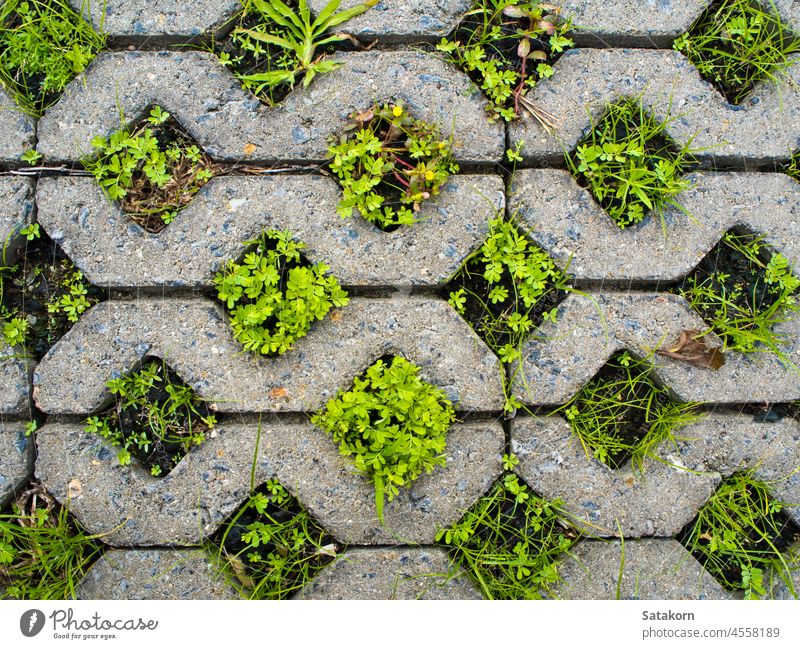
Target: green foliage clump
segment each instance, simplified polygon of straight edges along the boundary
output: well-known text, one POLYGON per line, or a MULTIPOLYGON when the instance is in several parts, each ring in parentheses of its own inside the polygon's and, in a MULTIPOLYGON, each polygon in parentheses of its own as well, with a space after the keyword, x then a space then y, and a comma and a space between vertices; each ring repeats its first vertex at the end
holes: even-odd
POLYGON ((779 72, 787 70, 795 61, 789 58, 800 51, 800 39, 789 31, 782 22, 773 3, 766 3, 753 0, 719 0, 710 5, 698 18, 686 33, 682 34, 674 43, 674 48, 687 56, 705 79, 716 84, 730 103, 738 104, 744 100, 759 80, 766 79, 777 81, 779 72))
POLYGON ((291 6, 279 0, 245 0, 238 24, 232 33, 229 45, 219 49, 220 61, 231 69, 244 86, 265 102, 275 104, 301 80, 307 87, 316 75, 332 71, 342 64, 324 59, 324 53, 318 54, 319 49, 328 50, 332 44, 349 39, 348 35, 330 30, 363 13, 379 1, 371 0, 337 12, 342 0, 331 0, 314 20, 305 0, 299 0, 291 6))
POLYGON ((79 73, 83 71, 105 44, 105 36, 95 32, 93 28, 76 13, 67 0, 6 0, 0 8, 0 81, 17 99, 21 106, 33 114, 38 115, 55 102, 68 83, 79 73))
POLYGON ((214 176, 215 168, 213 162, 180 128, 169 112, 156 105, 139 126, 129 129, 124 127, 107 138, 98 135, 91 142, 95 154, 82 159, 84 167, 93 174, 110 199, 117 201, 133 220, 149 231, 158 232, 171 223, 178 211, 187 205, 202 186, 214 176))
POLYGON ((682 532, 679 540, 712 575, 728 590, 744 590, 746 599, 758 599, 767 594, 768 576, 773 575, 783 579, 794 596, 798 597, 793 588, 789 564, 798 561, 797 551, 788 546, 795 540, 792 529, 782 512, 785 505, 770 496, 768 485, 755 477, 752 471, 735 474, 724 481, 690 524, 682 532))
POLYGON ((694 162, 689 143, 679 149, 665 131, 671 120, 661 123, 645 111, 640 102, 631 98, 609 105, 605 114, 579 143, 575 152, 566 158, 568 167, 581 184, 589 189, 593 196, 620 228, 642 221, 648 212, 653 211, 662 216, 664 207, 670 205, 681 208, 674 197, 690 188, 690 181, 682 176, 694 162))
POLYGON ((509 363, 519 359, 521 344, 543 320, 555 320, 557 303, 568 288, 566 275, 545 252, 521 233, 513 219, 509 222, 500 216, 490 221, 488 237, 481 248, 468 258, 447 286, 451 289, 449 303, 468 320, 475 330, 500 357, 503 362, 509 363))
POLYGON ((553 76, 552 63, 557 55, 574 45, 565 35, 571 27, 570 22, 559 20, 559 9, 550 4, 515 0, 477 0, 450 38, 443 38, 436 49, 444 53, 449 61, 467 73, 483 91, 489 101, 487 109, 492 120, 511 121, 519 117, 523 108, 547 127, 553 126, 556 119, 529 101, 525 96, 539 79, 553 76))
POLYGON ((0 599, 41 600, 56 600, 75 599, 76 588, 94 561, 102 555, 103 547, 96 535, 88 535, 40 484, 34 483, 27 490, 18 496, 9 513, 0 514, 0 599))
POLYGON ((697 404, 672 402, 667 387, 660 387, 653 381, 650 363, 633 358, 627 351, 613 356, 595 377, 572 399, 553 413, 562 412, 587 453, 614 468, 620 468, 630 457, 634 466, 641 470, 645 457, 656 457, 657 448, 667 441, 675 441, 674 430, 698 421, 697 404))
POLYGON ((117 459, 121 466, 130 465, 134 453, 154 477, 169 473, 190 449, 203 443, 207 432, 215 426, 216 420, 202 400, 161 361, 153 360, 143 364, 141 369, 127 376, 111 380, 106 384, 114 397, 114 404, 103 413, 87 418, 85 432, 98 434, 119 448, 117 459))
POLYGON ((788 175, 799 182, 800 182, 800 152, 797 152, 792 158, 789 164, 786 166, 785 171, 788 175))
POLYGON ((325 263, 308 264, 300 257, 305 243, 294 241, 289 231, 268 230, 258 239, 245 243, 256 246, 255 250, 246 254, 242 263, 229 261, 224 270, 217 274, 214 279, 219 299, 224 302, 231 316, 230 324, 236 339, 249 351, 266 355, 279 355, 291 349, 296 340, 306 335, 314 321, 323 319, 332 307, 341 307, 349 304, 349 299, 335 277, 327 275, 329 268, 325 263))
POLYGON ((451 142, 441 138, 437 128, 408 114, 401 104, 386 104, 354 115, 354 121, 346 129, 344 135, 333 139, 329 147, 330 169, 338 177, 343 193, 336 212, 343 217, 349 217, 355 209, 368 221, 384 229, 415 222, 414 212, 418 211, 422 202, 437 194, 450 175, 457 173, 458 167, 452 159, 451 142))
MULTIPOLYGON (((577 541, 577 534, 565 528, 561 522, 563 513, 558 502, 550 502, 536 495, 513 473, 507 473, 485 494, 458 523, 437 533, 436 540, 449 546, 456 562, 468 571, 486 598, 507 600, 542 599, 559 580, 558 561, 577 541)), ((515 463, 516 457, 506 458, 508 465, 515 463)))
POLYGON ((368 368, 363 378, 356 378, 353 387, 330 400, 323 409, 312 418, 313 423, 329 433, 344 457, 352 457, 355 468, 374 482, 376 510, 379 520, 383 522, 384 496, 390 501, 399 493, 398 487, 409 485, 424 472, 429 474, 437 466, 445 466, 446 433, 456 417, 452 405, 441 390, 425 382, 419 375, 420 368, 397 355, 389 365, 381 359, 368 368))
POLYGON ((800 280, 792 272, 787 259, 779 253, 769 251, 762 241, 763 237, 731 231, 727 234, 677 290, 704 319, 710 325, 707 332, 713 332, 721 338, 725 350, 744 352, 768 351, 784 357, 781 347, 785 341, 782 336, 773 331, 773 327, 800 309, 797 297, 800 280))
POLYGON ((338 548, 333 538, 321 527, 289 492, 278 481, 268 480, 261 489, 257 490, 231 519, 223 525, 216 547, 217 553, 231 568, 234 586, 250 599, 286 599, 300 589, 336 557, 338 548))

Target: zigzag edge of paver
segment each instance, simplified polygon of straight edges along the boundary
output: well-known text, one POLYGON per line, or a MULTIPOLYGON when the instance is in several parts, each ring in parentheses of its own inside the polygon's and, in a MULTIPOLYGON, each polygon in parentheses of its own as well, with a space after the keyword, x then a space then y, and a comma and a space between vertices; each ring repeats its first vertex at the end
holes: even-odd
POLYGON ((97 304, 48 352, 34 372, 34 399, 41 410, 51 414, 89 414, 111 399, 105 382, 133 370, 147 355, 163 359, 213 408, 221 412, 316 411, 340 390, 349 388, 355 378, 381 356, 398 353, 420 366, 422 378, 440 388, 459 410, 498 412, 504 403, 499 360, 444 300, 411 297, 386 299, 352 298, 348 306, 333 310, 288 352, 271 360, 246 353, 234 338, 221 306, 205 299, 142 299, 131 302, 116 301, 97 304))
MULTIPOLYGON (((800 397, 800 385, 796 374, 800 365, 800 317, 794 316, 774 326, 772 330, 786 341, 782 352, 796 367, 785 366, 774 354, 765 351, 753 353, 725 352, 725 365, 716 371, 655 354, 656 350, 674 344, 683 330, 704 331, 709 328, 683 298, 674 294, 645 292, 588 292, 570 294, 558 307, 556 322, 543 324, 535 335, 522 346, 522 363, 515 366, 514 393, 523 403, 541 405, 566 403, 586 384, 616 351, 626 350, 652 363, 654 374, 682 401, 717 403, 770 403, 794 401, 800 397)), ((706 340, 711 347, 721 344, 715 335, 708 334, 706 340)))
POLYGON ((512 450, 520 459, 518 472, 531 488, 550 500, 559 499, 578 525, 592 536, 612 536, 620 532, 624 537, 673 536, 692 520, 713 493, 722 478, 739 471, 754 469, 756 476, 769 484, 773 496, 788 505, 784 510, 795 522, 800 522, 800 438, 800 424, 790 418, 772 423, 758 423, 748 416, 711 413, 700 421, 673 431, 678 442, 673 447, 666 443, 659 451, 666 462, 647 459, 640 473, 629 466, 616 470, 589 456, 567 422, 560 417, 533 418, 520 416, 512 422, 512 450))
POLYGON ((485 111, 486 101, 468 77, 451 65, 422 52, 376 50, 368 52, 340 53, 331 58, 343 64, 333 72, 316 78, 308 88, 296 88, 278 107, 263 107, 212 54, 199 52, 145 52, 103 53, 67 87, 60 101, 39 121, 37 150, 50 160, 74 160, 89 152, 92 138, 120 129, 120 109, 130 121, 140 117, 152 104, 160 104, 176 118, 201 147, 217 160, 273 161, 278 160, 322 161, 327 158, 328 138, 340 132, 353 112, 366 109, 376 102, 399 101, 417 118, 439 125, 445 137, 452 132, 454 156, 460 161, 498 161, 504 152, 504 134, 502 126, 488 122, 485 111), (257 148, 250 157, 245 156, 253 144, 257 148), (195 92, 198 85, 203 86, 203 93, 195 92))
POLYGON ((81 424, 48 424, 37 431, 38 457, 35 473, 51 493, 71 511, 88 531, 101 535, 104 542, 117 546, 195 545, 211 534, 248 498, 252 469, 256 486, 271 478, 279 480, 327 531, 343 543, 371 544, 399 542, 432 543, 438 529, 455 523, 500 475, 504 434, 499 422, 453 424, 447 437, 447 465, 421 477, 385 506, 385 526, 377 520, 372 483, 356 473, 349 459, 341 457, 336 446, 325 433, 309 424, 262 421, 260 425, 219 424, 202 445, 191 450, 168 476, 154 479, 141 465, 120 466, 113 448, 96 434, 84 432, 81 424))
POLYGON ((34 446, 33 439, 25 435, 25 422, 16 422, 3 419, 0 423, 0 511, 1 513, 13 498, 15 493, 25 484, 32 474, 34 469, 34 446))
POLYGON ((241 10, 241 3, 237 0, 193 0, 190 12, 171 0, 149 0, 145 2, 131 2, 122 0, 68 0, 74 9, 92 24, 95 29, 113 37, 197 36, 207 32, 241 10))
POLYGON ((576 279, 597 282, 607 280, 674 281, 688 274, 731 228, 738 226, 763 235, 764 241, 787 258, 792 268, 800 270, 800 184, 784 174, 760 173, 697 173, 687 176, 693 187, 674 198, 687 212, 674 207, 665 207, 663 220, 653 213, 638 225, 620 229, 596 201, 587 189, 581 187, 568 171, 552 169, 516 171, 509 201, 510 212, 519 214, 520 222, 536 243, 544 249, 576 279))
POLYGON ((25 151, 34 147, 36 127, 34 119, 22 111, 15 102, 4 89, 0 86, 0 163, 19 162, 21 156, 25 151))
POLYGON ((385 234, 358 215, 344 220, 335 211, 342 192, 334 180, 325 176, 295 175, 275 177, 219 177, 212 179, 160 234, 149 234, 131 220, 118 205, 108 200, 93 178, 42 178, 37 189, 38 221, 94 285, 118 287, 165 286, 211 287, 215 273, 229 260, 241 258, 246 247, 243 242, 257 238, 263 229, 290 230, 297 239, 308 244, 304 254, 310 262, 325 262, 334 276, 345 285, 434 285, 446 281, 488 234, 488 222, 504 206, 504 186, 500 176, 453 176, 446 184, 439 195, 424 203, 416 216, 420 222, 385 234))
POLYGON ((462 570, 456 567, 445 550, 441 548, 393 548, 387 549, 353 548, 347 550, 321 572, 301 590, 296 599, 349 600, 467 600, 482 599, 481 594, 462 570))
POLYGON ((119 549, 108 549, 92 566, 77 587, 77 598, 87 600, 202 600, 237 599, 239 595, 217 568, 209 555, 201 549, 139 549, 135 550, 119 549))
POLYGON ((625 97, 641 97, 642 104, 660 121, 672 120, 667 127, 668 134, 680 145, 690 142, 698 157, 720 163, 746 162, 768 164, 787 159, 800 147, 800 134, 785 125, 800 122, 800 66, 794 65, 785 72, 786 82, 779 84, 761 82, 740 106, 731 106, 711 84, 703 81, 693 64, 677 51, 630 49, 619 50, 597 49, 575 49, 565 53, 556 64, 554 76, 540 82, 528 96, 531 102, 557 117, 559 124, 549 133, 531 118, 509 125, 509 141, 525 140, 523 155, 526 161, 542 160, 553 163, 562 161, 565 151, 571 151, 595 121, 601 118, 608 104, 625 97))
POLYGON ((618 540, 603 541, 585 540, 571 550, 569 557, 559 564, 559 574, 562 579, 554 588, 554 596, 561 599, 600 600, 626 599, 645 600, 729 600, 731 596, 678 541, 671 539, 648 539, 632 540, 624 539, 624 545, 618 540))

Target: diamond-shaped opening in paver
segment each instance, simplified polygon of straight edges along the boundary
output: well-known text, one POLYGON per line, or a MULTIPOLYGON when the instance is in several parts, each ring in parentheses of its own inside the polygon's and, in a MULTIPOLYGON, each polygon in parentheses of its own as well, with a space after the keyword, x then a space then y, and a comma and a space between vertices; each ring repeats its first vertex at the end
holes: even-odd
POLYGON ((230 315, 229 323, 235 337, 247 351, 272 357, 289 351, 296 341, 306 335, 315 321, 322 320, 333 307, 345 307, 349 302, 347 294, 333 275, 328 274, 328 266, 320 261, 312 265, 302 254, 306 244, 294 239, 290 231, 269 230, 261 234, 258 239, 244 242, 251 247, 238 262, 230 261, 214 278, 217 294, 230 315))
POLYGON ((153 357, 144 358, 140 368, 123 377, 112 379, 107 385, 113 396, 111 407, 86 419, 86 431, 99 434, 117 447, 119 464, 129 464, 134 457, 155 477, 166 476, 193 447, 202 444, 208 431, 216 425, 216 419, 209 407, 163 360, 153 357))
POLYGON ((632 460, 634 467, 641 468, 645 457, 656 457, 659 446, 674 439, 677 429, 698 420, 697 404, 684 404, 673 400, 668 389, 660 386, 654 381, 651 363, 634 357, 628 350, 615 353, 574 398, 555 412, 562 414, 588 454, 616 470, 632 460))
POLYGON ((157 233, 163 230, 192 200, 196 194, 220 169, 170 113, 155 104, 148 109, 143 117, 130 126, 125 126, 108 137, 98 136, 91 141, 93 153, 83 159, 84 167, 94 175, 109 198, 116 201, 132 220, 149 232, 157 233))
POLYGON ((31 224, 22 231, 28 235, 24 245, 16 248, 14 254, 0 257, 0 324, 4 341, 13 346, 20 346, 35 359, 39 360, 72 326, 86 310, 104 298, 105 294, 102 290, 91 285, 56 243, 51 240, 38 224, 31 224))
POLYGON ((740 104, 761 80, 774 80, 786 69, 794 63, 790 58, 793 54, 800 53, 800 38, 785 26, 770 1, 759 2, 755 0, 716 0, 702 13, 686 33, 682 34, 675 42, 674 47, 688 57, 705 80, 711 83, 733 104, 740 104))
POLYGON ((0 11, 0 81, 15 97, 20 106, 34 114, 38 115, 55 102, 69 82, 88 65, 105 45, 105 37, 97 33, 69 4, 68 0, 6 0, 0 11))
POLYGON ((37 600, 74 599, 76 587, 91 566, 103 554, 104 546, 97 538, 87 533, 69 513, 66 507, 61 505, 49 494, 41 483, 34 481, 18 492, 16 500, 6 511, 0 513, 0 599, 33 599, 37 600))
POLYGON ((298 500, 277 481, 269 480, 256 490, 240 508, 220 528, 210 542, 212 552, 221 559, 235 588, 249 599, 286 599, 298 591, 345 549, 305 510, 298 500))
POLYGON ((508 473, 499 479, 456 524, 437 533, 436 541, 445 544, 454 560, 469 573, 487 599, 542 599, 558 581, 558 563, 579 538, 579 534, 565 524, 566 515, 558 502, 550 502, 537 495, 516 474, 508 473))
POLYGON ((601 118, 593 123, 566 159, 569 170, 580 185, 586 188, 614 222, 621 228, 639 223, 651 212, 661 216, 665 207, 678 204, 675 198, 690 187, 690 181, 683 176, 695 163, 689 144, 680 147, 668 134, 666 130, 671 120, 661 121, 647 111, 638 98, 624 98, 609 105, 601 118))
MULTIPOLYGON (((256 3, 248 0, 243 10, 233 22, 234 28, 228 37, 214 45, 214 50, 223 65, 229 67, 238 80, 261 101, 268 105, 275 105, 284 99, 297 84, 307 85, 317 74, 324 74, 337 66, 323 58, 339 50, 350 51, 364 48, 355 38, 345 33, 347 21, 341 22, 337 11, 324 22, 332 27, 326 30, 322 24, 313 27, 317 33, 314 38, 306 39, 299 24, 306 23, 301 13, 307 5, 303 0, 283 0, 284 8, 280 8, 273 2, 256 3)), ((363 11, 354 7, 344 10, 354 16, 363 11)), ((317 18, 308 12, 308 20, 313 25, 317 18)))
POLYGON ((572 46, 573 42, 564 35, 571 27, 570 21, 561 19, 557 6, 536 3, 508 2, 499 3, 494 0, 476 0, 470 10, 452 33, 436 47, 449 60, 468 75, 488 100, 487 110, 491 119, 510 121, 526 112, 545 125, 552 126, 557 122, 557 118, 537 106, 525 97, 539 80, 553 75, 553 65, 564 50, 572 46))
POLYGON ((444 137, 437 126, 415 118, 400 102, 375 105, 353 115, 341 134, 333 140, 329 148, 330 161, 329 170, 338 178, 343 194, 336 211, 342 217, 359 216, 386 232, 394 231, 401 226, 415 223, 422 204, 437 194, 449 177, 459 170, 452 156, 452 140, 444 137))
POLYGON ((479 249, 467 258, 443 289, 443 294, 453 306, 504 363, 518 359, 520 346, 545 319, 555 320, 557 307, 571 288, 566 274, 543 249, 539 248, 518 226, 515 219, 507 220, 500 215, 490 222, 488 237, 479 249))
POLYGON ((400 356, 385 356, 373 363, 360 377, 356 377, 352 387, 333 398, 312 418, 312 422, 331 436, 342 456, 351 458, 355 468, 374 484, 377 518, 382 522, 384 500, 392 500, 399 492, 399 488, 408 486, 424 473, 431 473, 436 467, 445 465, 446 434, 455 419, 453 406, 441 389, 426 382, 420 375, 420 367, 400 356))
POLYGON ((744 590, 747 597, 763 595, 771 573, 776 573, 783 578, 794 593, 787 565, 797 558, 790 547, 800 539, 800 530, 789 519, 783 510, 785 505, 770 495, 770 485, 759 480, 749 471, 737 473, 723 481, 709 500, 699 511, 696 517, 678 534, 677 539, 726 589, 733 591, 744 590))
POLYGON ((672 290, 686 299, 703 318, 710 328, 722 341, 725 350, 744 352, 769 351, 782 356, 783 337, 773 331, 774 325, 794 316, 800 307, 797 298, 800 281, 794 274, 784 256, 772 250, 763 241, 763 237, 736 227, 726 233, 690 274, 672 290))

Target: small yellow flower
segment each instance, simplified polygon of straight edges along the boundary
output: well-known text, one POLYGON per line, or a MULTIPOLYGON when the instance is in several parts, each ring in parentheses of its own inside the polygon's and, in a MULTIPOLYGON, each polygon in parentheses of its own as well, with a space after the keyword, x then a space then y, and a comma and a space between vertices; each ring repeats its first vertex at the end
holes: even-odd
POLYGON ((392 110, 392 112, 395 117, 399 117, 402 116, 403 112, 403 108, 399 105, 395 105, 392 110))
POLYGON ((427 170, 425 174, 425 177, 426 181, 431 181, 435 178, 435 174, 432 170, 427 170))

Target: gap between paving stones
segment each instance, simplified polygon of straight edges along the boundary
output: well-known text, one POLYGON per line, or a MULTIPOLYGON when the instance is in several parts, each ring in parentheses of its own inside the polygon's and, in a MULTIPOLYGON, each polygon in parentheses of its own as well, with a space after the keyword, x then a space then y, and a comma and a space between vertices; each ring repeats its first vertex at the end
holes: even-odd
POLYGON ((738 471, 753 469, 757 478, 769 484, 771 492, 779 500, 788 504, 784 511, 796 522, 800 524, 800 476, 797 472, 797 459, 800 455, 800 423, 790 419, 767 423, 756 423, 751 416, 709 412, 701 421, 673 431, 677 441, 674 447, 665 442, 660 449, 664 462, 646 458, 640 474, 629 465, 615 471, 601 461, 591 458, 566 421, 560 417, 517 417, 511 423, 511 449, 520 459, 518 473, 533 490, 550 500, 561 499, 576 524, 592 536, 613 536, 621 533, 624 538, 647 536, 671 537, 679 533, 711 496, 722 479, 738 471))
POLYGON ((638 225, 620 229, 585 188, 581 188, 569 172, 550 169, 517 171, 513 177, 509 198, 509 213, 519 213, 520 222, 530 237, 564 267, 576 282, 602 283, 607 281, 660 282, 680 279, 690 273, 726 232, 737 225, 764 235, 764 241, 786 257, 795 272, 800 271, 800 195, 798 183, 784 174, 758 173, 695 173, 688 176, 694 186, 674 199, 687 211, 667 206, 662 220, 654 213, 638 225))
POLYGON ((440 195, 423 204, 416 224, 386 234, 360 217, 343 219, 335 212, 342 193, 333 178, 306 175, 281 177, 218 177, 211 180, 161 234, 147 233, 106 197, 93 178, 41 178, 37 191, 38 221, 95 285, 118 287, 166 286, 171 287, 210 287, 214 276, 227 261, 241 257, 246 247, 241 243, 258 237, 263 229, 290 230, 297 239, 308 244, 303 253, 311 263, 325 262, 339 282, 346 285, 434 286, 448 280, 467 256, 485 240, 490 219, 504 206, 504 181, 498 176, 455 176, 449 179, 440 195))
POLYGON ((262 427, 220 423, 202 444, 188 453, 168 476, 154 479, 140 464, 120 467, 114 450, 98 435, 84 432, 82 425, 48 424, 37 431, 38 458, 35 474, 61 503, 69 501, 70 510, 90 533, 104 534, 103 541, 114 546, 197 545, 214 532, 249 496, 251 484, 257 486, 269 479, 278 479, 328 532, 344 544, 407 543, 432 543, 438 529, 454 523, 490 487, 501 472, 501 459, 505 442, 502 426, 496 422, 453 424, 447 436, 447 466, 421 477, 385 506, 385 526, 376 519, 372 482, 356 474, 349 460, 340 456, 337 447, 326 434, 310 424, 289 424, 264 421, 262 427))
MULTIPOLYGON (((727 351, 725 365, 715 371, 656 355, 655 351, 673 343, 684 330, 705 331, 707 326, 682 297, 668 293, 634 292, 589 292, 584 294, 571 293, 559 306, 555 323, 544 323, 536 336, 523 344, 521 364, 514 365, 514 393, 523 403, 531 405, 556 405, 565 403, 583 387, 615 352, 625 350, 640 358, 651 358, 655 376, 682 401, 718 403, 779 403, 800 399, 800 383, 796 369, 786 366, 773 354, 745 354, 727 351)), ((785 356, 800 368, 800 317, 793 317, 774 326, 773 331, 786 337, 785 356)), ((711 347, 720 345, 716 336, 708 334, 706 340, 711 347)))
POLYGON ((121 108, 127 120, 135 120, 155 103, 169 111, 206 152, 218 161, 241 161, 249 144, 257 145, 248 162, 263 162, 283 160, 320 162, 327 158, 328 137, 341 131, 351 113, 367 109, 376 102, 401 101, 412 116, 440 126, 444 136, 454 132, 453 152, 459 162, 498 162, 505 151, 503 126, 486 121, 485 100, 466 75, 441 60, 421 52, 377 51, 338 54, 330 59, 342 62, 343 66, 317 79, 307 88, 297 88, 277 107, 263 107, 211 53, 137 52, 100 54, 84 73, 71 82, 61 99, 38 123, 38 150, 49 162, 75 160, 88 150, 92 138, 119 130, 121 108), (195 91, 199 83, 205 91, 202 95, 195 91))
POLYGON ((499 360, 445 301, 412 297, 385 299, 353 298, 348 306, 331 312, 287 353, 275 359, 263 359, 244 352, 232 335, 221 306, 207 300, 166 300, 144 299, 133 302, 105 302, 91 308, 45 357, 34 372, 34 397, 40 409, 47 413, 87 414, 102 406, 109 396, 106 382, 131 370, 146 356, 162 357, 197 393, 221 412, 316 411, 382 355, 399 353, 420 366, 423 379, 441 388, 459 410, 498 412, 504 404, 499 360))
POLYGON ((787 160, 800 145, 800 133, 785 125, 800 123, 800 66, 796 65, 784 73, 788 80, 780 86, 762 82, 741 106, 731 106, 711 84, 702 80, 695 67, 680 53, 669 50, 582 50, 567 51, 555 64, 555 75, 539 83, 527 96, 530 101, 559 118, 559 123, 550 135, 531 118, 508 126, 508 142, 525 141, 524 157, 527 162, 559 164, 566 152, 573 149, 590 126, 601 118, 608 104, 624 97, 640 97, 643 104, 659 121, 674 120, 667 127, 668 134, 681 146, 692 139, 692 148, 700 150, 696 157, 708 164, 744 164, 744 160, 763 166, 787 160))

